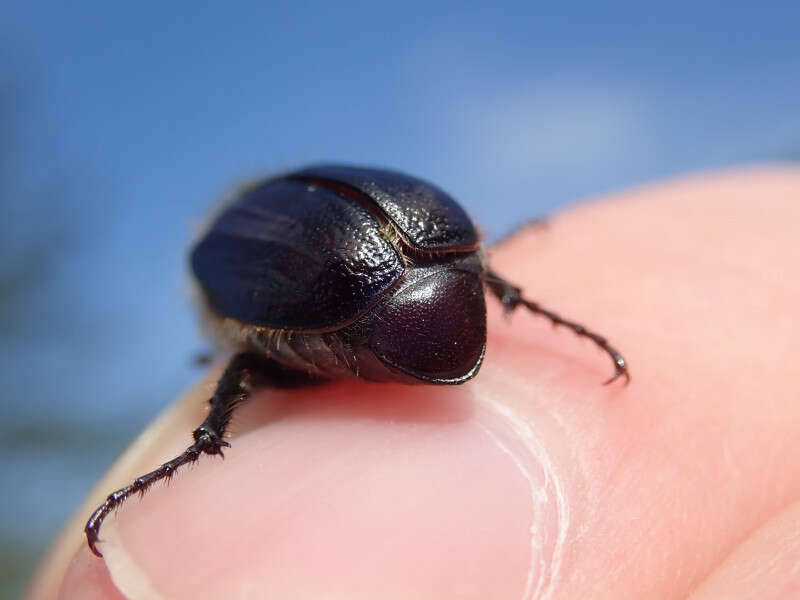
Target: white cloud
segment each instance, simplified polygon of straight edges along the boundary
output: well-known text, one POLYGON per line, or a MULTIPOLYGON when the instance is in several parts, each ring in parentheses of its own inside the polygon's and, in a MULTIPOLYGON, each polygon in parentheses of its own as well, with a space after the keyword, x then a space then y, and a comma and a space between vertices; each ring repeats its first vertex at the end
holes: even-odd
POLYGON ((638 163, 651 144, 649 127, 642 95, 623 88, 606 87, 579 82, 571 84, 540 82, 535 84, 498 90, 483 97, 466 98, 460 106, 453 106, 455 151, 470 163, 476 162, 507 174, 537 170, 564 171, 606 169, 638 163))

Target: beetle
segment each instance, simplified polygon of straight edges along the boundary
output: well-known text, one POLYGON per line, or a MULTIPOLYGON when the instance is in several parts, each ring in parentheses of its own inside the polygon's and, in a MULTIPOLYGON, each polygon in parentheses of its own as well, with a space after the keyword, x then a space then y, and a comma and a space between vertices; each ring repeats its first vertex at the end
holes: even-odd
POLYGON ((99 531, 104 518, 133 493, 143 493, 156 481, 171 477, 179 467, 197 460, 202 454, 221 455, 230 444, 223 439, 233 411, 258 387, 287 381, 294 376, 322 379, 355 377, 371 381, 413 384, 462 384, 476 375, 483 360, 486 343, 486 312, 484 289, 496 297, 509 313, 521 306, 591 340, 611 357, 615 369, 607 384, 622 376, 630 380, 626 360, 605 338, 525 298, 520 289, 491 270, 474 225, 462 207, 444 191, 420 179, 394 171, 339 165, 317 165, 261 182, 246 188, 217 218, 192 250, 190 259, 212 331, 218 340, 235 351, 212 395, 209 414, 193 434, 193 442, 184 453, 109 495, 90 517, 85 528, 88 545, 96 556, 99 531))

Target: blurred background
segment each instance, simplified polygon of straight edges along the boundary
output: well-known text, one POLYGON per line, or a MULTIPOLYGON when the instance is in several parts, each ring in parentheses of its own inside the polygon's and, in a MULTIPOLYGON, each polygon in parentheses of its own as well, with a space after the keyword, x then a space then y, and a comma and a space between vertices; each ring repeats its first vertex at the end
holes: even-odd
POLYGON ((17 598, 38 557, 92 484, 142 427, 200 375, 190 357, 208 347, 198 335, 187 291, 186 248, 210 207, 243 179, 316 161, 340 161, 394 167, 436 182, 462 201, 492 240, 525 221, 581 199, 676 174, 746 162, 800 160, 800 3, 695 2, 595 4, 508 2, 469 8, 465 2, 399 2, 387 4, 348 2, 239 3, 220 11, 196 3, 0 2, 0 460, 0 598, 17 598))

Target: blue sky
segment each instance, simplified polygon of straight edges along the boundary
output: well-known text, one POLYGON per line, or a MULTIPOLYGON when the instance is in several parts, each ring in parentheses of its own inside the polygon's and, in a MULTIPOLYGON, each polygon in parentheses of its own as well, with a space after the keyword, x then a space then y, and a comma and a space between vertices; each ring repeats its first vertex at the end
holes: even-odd
POLYGON ((6 118, 0 206, 0 273, 38 274, 6 302, 6 327, 0 331, 0 376, 3 382, 0 467, 17 492, 0 496, 0 536, 17 541, 32 526, 34 548, 40 548, 94 480, 139 428, 198 375, 188 365, 191 353, 205 347, 197 334, 186 285, 185 249, 209 208, 243 179, 315 161, 341 161, 388 166, 426 177, 458 197, 492 239, 525 220, 589 196, 681 173, 751 161, 800 157, 800 3, 675 2, 661 8, 650 3, 440 3, 233 3, 224 11, 202 3, 2 3, 0 71, 6 118), (43 422, 57 434, 37 431, 43 422))

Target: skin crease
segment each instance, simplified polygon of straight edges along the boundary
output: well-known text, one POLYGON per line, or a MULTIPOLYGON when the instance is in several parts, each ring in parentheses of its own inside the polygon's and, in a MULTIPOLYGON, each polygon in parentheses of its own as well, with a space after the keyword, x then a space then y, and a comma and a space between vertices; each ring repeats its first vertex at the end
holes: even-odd
MULTIPOLYGON (((261 392, 236 415, 225 461, 209 457, 108 519, 100 536, 113 579, 133 597, 166 597, 419 598, 782 598, 800 595, 800 445, 799 358, 800 252, 795 225, 800 221, 800 169, 775 167, 691 177, 613 196, 554 216, 546 229, 525 230, 490 252, 493 266, 535 299, 607 335, 629 360, 633 382, 601 387, 612 365, 592 344, 520 311, 508 322, 490 299, 488 354, 477 378, 466 385, 446 388, 372 385, 351 381, 297 391, 261 392)), ((29 589, 27 599, 121 598, 103 561, 89 556, 81 530, 87 516, 107 493, 183 449, 191 430, 202 420, 215 374, 164 413, 116 464, 51 549, 29 589)))

